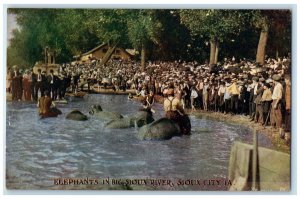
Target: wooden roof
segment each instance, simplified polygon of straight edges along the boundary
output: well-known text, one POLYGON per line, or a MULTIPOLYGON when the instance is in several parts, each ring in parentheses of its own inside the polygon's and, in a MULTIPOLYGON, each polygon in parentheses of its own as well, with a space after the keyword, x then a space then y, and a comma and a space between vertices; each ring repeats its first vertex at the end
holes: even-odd
POLYGON ((101 43, 103 44, 99 45, 87 52, 82 54, 82 56, 90 54, 99 49, 108 44, 106 43, 101 43))

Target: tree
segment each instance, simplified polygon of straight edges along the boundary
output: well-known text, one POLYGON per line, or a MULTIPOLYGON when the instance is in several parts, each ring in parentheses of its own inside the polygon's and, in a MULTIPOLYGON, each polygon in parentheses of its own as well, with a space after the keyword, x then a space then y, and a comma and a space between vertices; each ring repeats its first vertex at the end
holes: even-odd
POLYGON ((83 9, 63 9, 58 13, 56 25, 57 25, 59 33, 58 33, 64 41, 65 47, 72 55, 78 55, 85 52, 99 44, 100 44, 101 40, 90 29, 85 22, 89 20, 87 15, 83 9))
POLYGON ((220 43, 228 39, 229 35, 238 35, 241 30, 241 25, 244 20, 244 16, 243 13, 237 10, 215 10, 211 9, 209 10, 181 10, 180 13, 182 23, 186 25, 191 31, 192 35, 199 35, 208 39, 210 44, 210 64, 216 64, 218 60, 219 49, 220 43))
POLYGON ((135 11, 130 11, 130 13, 128 13, 128 19, 127 23, 128 29, 128 36, 131 43, 134 47, 141 50, 141 64, 142 70, 145 70, 146 54, 146 50, 149 45, 149 43, 154 42, 152 43, 158 44, 158 39, 160 35, 162 28, 162 24, 158 21, 156 17, 157 11, 155 10, 133 10, 135 11))
POLYGON ((289 35, 291 28, 291 12, 288 10, 254 10, 256 11, 252 11, 252 22, 255 28, 261 29, 260 30, 260 35, 258 44, 257 49, 256 58, 256 62, 262 65, 264 64, 266 52, 266 48, 269 35, 269 34, 272 30, 274 34, 273 36, 275 40, 274 43, 276 43, 276 54, 278 57, 279 46, 282 43, 277 41, 282 41, 283 39, 287 40, 288 45, 290 50, 290 35, 289 35))
POLYGON ((289 10, 175 10, 100 9, 9 9, 9 12, 16 13, 19 29, 14 31, 14 36, 10 43, 8 51, 8 61, 9 65, 20 63, 17 65, 31 66, 36 62, 44 59, 43 50, 46 46, 55 51, 56 55, 56 60, 60 63, 72 61, 74 55, 78 55, 102 43, 107 43, 111 46, 119 46, 125 48, 135 48, 141 51, 141 63, 144 71, 146 59, 172 60, 179 59, 205 61, 204 57, 209 58, 211 65, 215 64, 220 56, 236 55, 256 57, 258 63, 263 63, 266 52, 274 56, 283 55, 290 51, 291 37, 291 14, 289 10))

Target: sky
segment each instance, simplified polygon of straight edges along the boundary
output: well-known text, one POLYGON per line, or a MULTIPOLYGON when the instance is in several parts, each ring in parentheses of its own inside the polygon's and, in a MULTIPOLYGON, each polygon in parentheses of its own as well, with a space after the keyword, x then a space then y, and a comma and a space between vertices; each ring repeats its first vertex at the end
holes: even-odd
POLYGON ((9 45, 9 40, 13 37, 12 32, 14 29, 18 28, 18 26, 16 20, 16 15, 14 14, 8 14, 7 17, 7 41, 9 45))

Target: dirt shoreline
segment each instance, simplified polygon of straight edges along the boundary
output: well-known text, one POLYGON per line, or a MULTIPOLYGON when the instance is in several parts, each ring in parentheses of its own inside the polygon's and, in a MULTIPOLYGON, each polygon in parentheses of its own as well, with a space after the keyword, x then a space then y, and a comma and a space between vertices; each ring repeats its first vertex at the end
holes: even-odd
POLYGON ((265 127, 260 124, 254 122, 250 120, 247 116, 241 115, 236 115, 226 114, 218 112, 213 112, 200 110, 192 111, 188 109, 186 113, 190 115, 194 115, 196 117, 208 119, 213 120, 221 121, 233 124, 237 124, 242 125, 250 129, 256 129, 258 133, 262 133, 268 137, 269 137, 276 150, 290 154, 291 150, 290 146, 290 142, 286 142, 288 141, 284 139, 281 139, 279 133, 279 129, 273 128, 275 127, 267 126, 265 127))

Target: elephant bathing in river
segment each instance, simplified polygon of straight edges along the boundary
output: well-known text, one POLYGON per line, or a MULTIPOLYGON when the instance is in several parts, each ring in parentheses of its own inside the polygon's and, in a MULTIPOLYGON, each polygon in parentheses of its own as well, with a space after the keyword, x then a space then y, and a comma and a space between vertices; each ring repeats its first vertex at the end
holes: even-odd
POLYGON ((143 125, 149 124, 154 121, 154 120, 151 113, 148 113, 150 112, 140 110, 136 113, 127 117, 125 117, 120 119, 114 120, 111 121, 106 124, 106 128, 114 129, 119 128, 128 128, 137 126, 138 127, 145 126, 143 125))
POLYGON ((120 114, 115 112, 111 112, 102 110, 102 107, 99 105, 93 105, 90 110, 89 113, 91 115, 93 115, 102 120, 109 121, 113 120, 117 120, 122 118, 124 117, 120 114))
POLYGON ((66 115, 66 119, 78 121, 83 121, 88 120, 88 117, 82 113, 78 110, 74 110, 72 111, 66 115))
POLYGON ((181 119, 183 121, 179 124, 167 118, 162 118, 140 128, 137 135, 141 140, 164 140, 171 139, 173 136, 190 135, 191 127, 190 119, 189 119, 188 115, 183 115, 181 119), (181 125, 183 126, 178 126, 181 125))
POLYGON ((180 129, 178 125, 174 122, 166 118, 162 118, 150 124, 144 126, 140 128, 137 135, 139 139, 144 140, 166 140, 171 138, 174 136, 179 136, 180 134, 180 129))

